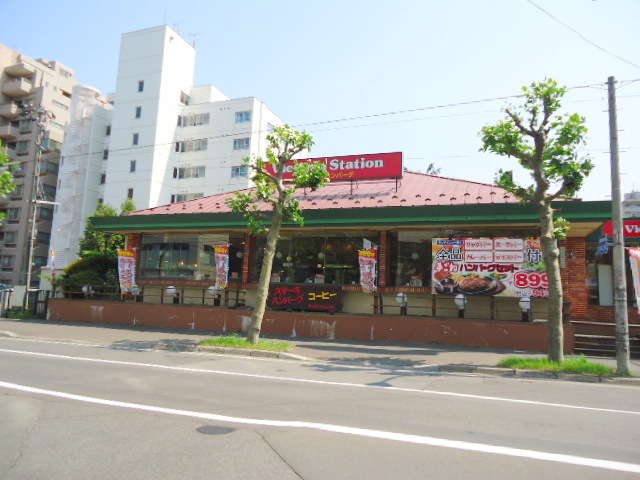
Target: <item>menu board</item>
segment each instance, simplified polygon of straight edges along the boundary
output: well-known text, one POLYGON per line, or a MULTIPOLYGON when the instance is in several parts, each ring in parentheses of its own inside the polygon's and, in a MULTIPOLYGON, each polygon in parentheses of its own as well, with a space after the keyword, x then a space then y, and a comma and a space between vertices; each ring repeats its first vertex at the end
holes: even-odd
POLYGON ((455 295, 459 294, 474 295, 516 297, 549 297, 548 277, 539 238, 433 238, 432 243, 433 266, 432 271, 432 294, 455 295))

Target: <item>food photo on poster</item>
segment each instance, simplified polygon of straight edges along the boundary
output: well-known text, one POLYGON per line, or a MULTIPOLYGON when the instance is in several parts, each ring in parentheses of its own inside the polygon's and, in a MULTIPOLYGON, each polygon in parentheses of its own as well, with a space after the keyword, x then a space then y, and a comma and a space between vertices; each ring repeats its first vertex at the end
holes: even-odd
POLYGON ((458 294, 473 295, 516 297, 549 297, 548 277, 539 238, 433 238, 432 243, 433 268, 432 273, 432 293, 442 295, 454 295, 458 294))

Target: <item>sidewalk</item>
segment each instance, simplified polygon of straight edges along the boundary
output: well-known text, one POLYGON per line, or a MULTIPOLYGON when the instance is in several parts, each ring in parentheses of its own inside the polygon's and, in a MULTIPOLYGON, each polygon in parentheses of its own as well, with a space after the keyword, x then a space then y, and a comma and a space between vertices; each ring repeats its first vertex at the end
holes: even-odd
MULTIPOLYGON (((286 353, 268 352, 253 350, 227 349, 196 346, 200 341, 212 337, 208 333, 200 331, 122 327, 110 325, 84 324, 38 320, 20 320, 0 318, 0 336, 103 345, 115 348, 160 349, 182 351, 208 350, 217 353, 223 353, 292 359, 304 361, 401 369, 418 369, 422 371, 470 373, 516 376, 514 370, 497 368, 497 363, 503 358, 510 356, 533 357, 546 355, 528 352, 484 349, 435 345, 400 344, 373 342, 357 342, 338 340, 323 340, 308 338, 280 338, 295 345, 294 349, 286 353)), ((516 375, 532 378, 558 378, 581 381, 608 381, 608 379, 545 372, 521 371, 516 375)), ((590 360, 616 367, 615 358, 590 357, 590 360)), ((631 366, 634 375, 640 375, 640 360, 634 359, 631 366)), ((627 379, 616 379, 616 382, 640 385, 640 378, 627 379)))

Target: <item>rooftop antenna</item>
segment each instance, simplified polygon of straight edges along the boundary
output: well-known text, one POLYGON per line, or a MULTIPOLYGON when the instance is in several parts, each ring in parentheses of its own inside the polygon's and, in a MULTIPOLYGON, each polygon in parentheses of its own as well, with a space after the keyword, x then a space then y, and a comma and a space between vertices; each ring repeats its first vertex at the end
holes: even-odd
POLYGON ((190 33, 189 36, 191 40, 191 42, 190 42, 193 47, 197 46, 196 45, 197 40, 203 35, 199 33, 190 33))

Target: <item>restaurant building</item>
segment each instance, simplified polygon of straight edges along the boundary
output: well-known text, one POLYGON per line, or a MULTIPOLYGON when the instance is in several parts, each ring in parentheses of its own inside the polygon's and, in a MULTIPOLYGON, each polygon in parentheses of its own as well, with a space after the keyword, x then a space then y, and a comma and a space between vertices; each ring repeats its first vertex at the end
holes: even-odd
MULTIPOLYGON (((262 325, 265 334, 444 344, 545 351, 547 338, 546 311, 548 288, 544 263, 541 257, 537 211, 495 185, 412 172, 403 170, 401 153, 325 158, 333 182, 316 191, 298 190, 306 225, 284 225, 275 255, 267 311, 262 325), (373 288, 364 288, 362 252, 375 252, 367 273, 373 276, 373 288)), ((224 331, 246 330, 255 298, 266 237, 250 235, 245 218, 230 211, 227 193, 141 210, 125 216, 94 218, 98 230, 127 235, 127 248, 135 252, 135 295, 125 296, 123 302, 72 302, 58 297, 50 303, 51 320, 83 320, 224 331), (227 265, 219 263, 215 249, 227 245, 227 265), (219 269, 228 267, 227 284, 220 291, 219 269)), ((587 320, 590 306, 586 257, 588 237, 597 233, 610 214, 609 201, 589 202, 577 201, 556 202, 553 207, 572 224, 568 239, 559 242, 565 301, 565 351, 574 350, 574 330, 569 320, 587 320)))

